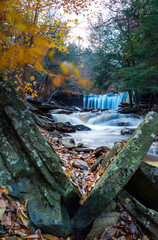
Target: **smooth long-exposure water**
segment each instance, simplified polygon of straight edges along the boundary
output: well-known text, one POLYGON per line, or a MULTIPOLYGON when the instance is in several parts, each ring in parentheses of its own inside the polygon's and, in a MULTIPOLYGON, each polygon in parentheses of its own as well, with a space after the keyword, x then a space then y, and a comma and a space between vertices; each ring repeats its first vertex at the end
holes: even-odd
MULTIPOLYGON (((115 142, 125 139, 129 138, 131 136, 127 134, 121 136, 121 130, 128 129, 136 129, 136 127, 140 124, 143 119, 143 117, 132 114, 122 114, 118 113, 115 111, 105 111, 103 112, 99 112, 91 113, 93 112, 76 113, 68 114, 70 115, 64 114, 52 114, 55 121, 58 122, 69 122, 75 125, 79 124, 83 124, 91 128, 91 131, 79 131, 70 134, 72 138, 74 138, 75 142, 77 143, 82 142, 85 146, 89 147, 94 148, 101 146, 108 146, 111 148, 115 142), (118 126, 120 125, 126 125, 124 126, 118 126)), ((150 148, 148 153, 155 156, 156 157, 158 157, 158 142, 154 142, 150 148)))

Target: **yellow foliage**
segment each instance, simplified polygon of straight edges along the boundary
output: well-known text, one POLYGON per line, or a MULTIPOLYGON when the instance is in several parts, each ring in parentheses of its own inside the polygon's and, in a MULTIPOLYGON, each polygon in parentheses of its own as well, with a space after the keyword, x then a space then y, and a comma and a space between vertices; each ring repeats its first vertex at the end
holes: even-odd
POLYGON ((34 76, 31 76, 30 79, 32 81, 35 79, 34 76))
POLYGON ((52 82, 56 88, 57 87, 63 86, 61 85, 64 84, 64 80, 66 80, 66 77, 61 74, 57 74, 52 80, 52 82))
POLYGON ((64 62, 60 64, 60 67, 62 71, 65 75, 69 75, 70 69, 70 67, 68 63, 66 62, 64 62))
POLYGON ((50 60, 54 57, 55 51, 54 47, 53 49, 50 50, 48 56, 49 61, 50 60))
MULTIPOLYGON (((62 6, 65 11, 72 12, 74 9, 77 13, 81 7, 85 6, 89 0, 73 1, 75 0, 38 0, 40 1, 28 0, 24 1, 18 0, 0 0, 0 23, 1 21, 0 30, 0 72, 5 76, 12 76, 7 80, 10 80, 16 71, 16 81, 14 78, 14 84, 17 85, 17 89, 25 98, 28 92, 32 93, 33 98, 37 96, 37 93, 32 90, 36 83, 31 75, 31 71, 27 73, 27 80, 21 76, 20 69, 30 66, 40 72, 45 72, 43 64, 43 59, 46 54, 48 54, 48 60, 52 60, 56 49, 63 52, 68 52, 66 46, 64 46, 64 40, 66 39, 68 32, 68 24, 64 22, 61 22, 60 17, 56 17, 50 20, 50 16, 46 14, 49 8, 60 9, 62 6), (27 81, 31 81, 31 84, 27 81)), ((69 74, 72 77, 79 78, 80 76, 78 68, 73 64, 67 64, 64 63, 59 66, 65 76, 58 75, 53 79, 53 83, 56 87, 63 85, 69 74)), ((77 20, 75 20, 75 24, 77 24, 77 20)))
POLYGON ((73 74, 72 77, 79 78, 79 76, 80 76, 78 67, 74 64, 71 64, 71 70, 73 74))
POLYGON ((82 87, 85 88, 93 85, 91 81, 88 79, 83 78, 79 78, 79 82, 82 87))

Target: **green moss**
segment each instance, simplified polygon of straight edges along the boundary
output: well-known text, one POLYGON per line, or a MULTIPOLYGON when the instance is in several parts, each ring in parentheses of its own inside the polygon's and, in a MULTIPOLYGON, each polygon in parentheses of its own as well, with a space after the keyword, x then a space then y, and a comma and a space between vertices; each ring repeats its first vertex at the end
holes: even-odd
POLYGON ((15 177, 14 175, 15 179, 17 179, 25 177, 32 179, 35 175, 36 173, 34 169, 26 168, 27 169, 22 169, 16 172, 15 173, 15 177))

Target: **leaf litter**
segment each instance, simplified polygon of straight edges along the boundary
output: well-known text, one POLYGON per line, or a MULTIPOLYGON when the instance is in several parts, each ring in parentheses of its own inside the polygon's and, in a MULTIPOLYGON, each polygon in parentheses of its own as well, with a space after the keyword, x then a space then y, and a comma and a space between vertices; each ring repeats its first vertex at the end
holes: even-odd
MULTIPOLYGON (((79 152, 72 150, 67 149, 61 141, 53 136, 51 133, 44 129, 40 128, 42 134, 46 139, 52 146, 62 161, 62 167, 65 173, 70 180, 76 187, 80 196, 80 204, 82 205, 86 200, 88 195, 91 191, 105 170, 113 159, 108 162, 104 168, 98 165, 96 171, 92 171, 92 165, 97 159, 95 155, 95 151, 93 149, 89 153, 83 152, 79 152), (88 169, 85 170, 75 166, 75 161, 76 159, 84 161, 87 163, 88 169)), ((63 238, 58 238, 54 236, 47 234, 42 234, 40 229, 38 229, 33 233, 33 229, 28 227, 29 222, 29 218, 27 215, 27 200, 21 205, 18 201, 13 201, 9 195, 8 189, 0 187, 0 240, 64 240, 63 238)), ((143 240, 156 239, 152 237, 147 237, 143 232, 140 227, 136 222, 136 220, 128 214, 119 202, 117 204, 118 211, 120 214, 117 224, 105 228, 104 232, 99 237, 95 237, 94 240, 143 240)), ((125 144, 126 140, 121 142, 122 143, 117 153, 118 153, 125 144)), ((109 153, 109 150, 104 150, 104 157, 109 153)), ((69 236, 66 240, 71 240, 74 238, 69 236)))

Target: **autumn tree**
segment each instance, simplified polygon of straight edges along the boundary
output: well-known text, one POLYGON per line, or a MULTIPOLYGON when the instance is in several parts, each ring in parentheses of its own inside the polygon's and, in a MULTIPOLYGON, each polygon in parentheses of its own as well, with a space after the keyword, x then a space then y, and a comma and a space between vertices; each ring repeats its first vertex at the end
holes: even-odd
MULTIPOLYGON (((32 86, 36 84, 34 81, 35 77, 33 73, 35 70, 38 79, 38 72, 42 73, 42 77, 46 78, 49 76, 48 67, 45 67, 43 60, 44 56, 48 56, 48 60, 52 60, 54 53, 54 49, 61 51, 67 51, 64 45, 64 41, 67 36, 68 31, 67 30, 69 21, 65 22, 61 21, 58 11, 62 9, 66 13, 74 11, 78 14, 82 8, 86 8, 90 1, 73 1, 61 0, 63 1, 29 0, 25 1, 19 0, 14 1, 12 0, 2 0, 0 3, 0 31, 1 29, 0 38, 0 71, 4 79, 13 82, 21 93, 21 95, 26 95, 28 91, 32 93, 33 97, 37 95, 37 92, 33 92, 32 86)), ((50 77, 52 78, 55 76, 51 74, 50 77)))

